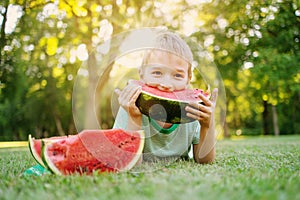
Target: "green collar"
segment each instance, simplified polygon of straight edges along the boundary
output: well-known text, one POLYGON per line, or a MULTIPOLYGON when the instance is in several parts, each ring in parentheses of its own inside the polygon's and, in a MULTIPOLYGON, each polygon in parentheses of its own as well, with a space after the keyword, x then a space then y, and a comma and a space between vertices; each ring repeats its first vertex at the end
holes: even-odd
POLYGON ((149 117, 150 122, 156 130, 160 132, 161 133, 165 134, 169 134, 177 128, 179 124, 174 124, 169 128, 162 128, 156 121, 149 117))

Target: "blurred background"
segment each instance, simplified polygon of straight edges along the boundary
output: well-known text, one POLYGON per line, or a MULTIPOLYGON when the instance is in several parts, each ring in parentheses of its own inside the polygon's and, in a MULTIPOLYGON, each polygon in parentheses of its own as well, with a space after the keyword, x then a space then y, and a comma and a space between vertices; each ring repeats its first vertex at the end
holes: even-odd
MULTIPOLYGON (((111 88, 102 88, 98 81, 99 74, 103 75, 101 81, 115 85, 112 78, 124 75, 121 69, 108 71, 98 65, 99 56, 107 54, 101 44, 112 36, 133 29, 147 27, 164 27, 182 34, 203 47, 204 51, 213 61, 221 74, 226 92, 226 118, 222 137, 250 135, 269 135, 300 134, 300 0, 222 0, 166 0, 162 1, 138 0, 19 0, 2 0, 0 6, 0 141, 17 140, 26 140, 29 133, 38 138, 56 135, 75 134, 76 130, 72 110, 73 88, 78 74, 87 77, 85 84, 89 87, 98 83, 97 91, 103 91, 99 107, 101 107, 101 118, 99 122, 102 128, 111 128, 114 118, 111 109, 111 88), (98 67, 99 73, 91 73, 98 67)), ((89 126, 90 118, 82 117, 83 125, 89 126)), ((87 107, 85 113, 91 112, 87 107)), ((82 102, 89 102, 88 98, 82 102)))

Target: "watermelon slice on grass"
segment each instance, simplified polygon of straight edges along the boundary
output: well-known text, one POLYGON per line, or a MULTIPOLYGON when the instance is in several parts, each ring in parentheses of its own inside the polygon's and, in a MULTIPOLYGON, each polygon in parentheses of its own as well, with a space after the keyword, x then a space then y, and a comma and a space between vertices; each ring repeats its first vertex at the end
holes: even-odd
POLYGON ((41 152, 42 144, 42 140, 40 139, 37 140, 30 135, 28 137, 28 142, 30 143, 28 143, 31 154, 33 157, 37 162, 39 164, 44 167, 45 167, 41 158, 41 152))
POLYGON ((42 140, 42 159, 49 170, 54 173, 60 175, 83 174, 89 174, 105 172, 120 172, 129 170, 134 167, 137 162, 141 158, 144 145, 144 131, 127 131, 120 129, 110 129, 108 130, 85 130, 75 136, 56 141, 42 140))
POLYGON ((68 137, 66 136, 57 136, 44 139, 36 139, 29 134, 28 139, 28 143, 30 151, 33 157, 37 162, 39 164, 44 167, 47 167, 44 164, 43 160, 42 162, 42 157, 41 153, 42 151, 42 140, 52 141, 56 141, 68 137))

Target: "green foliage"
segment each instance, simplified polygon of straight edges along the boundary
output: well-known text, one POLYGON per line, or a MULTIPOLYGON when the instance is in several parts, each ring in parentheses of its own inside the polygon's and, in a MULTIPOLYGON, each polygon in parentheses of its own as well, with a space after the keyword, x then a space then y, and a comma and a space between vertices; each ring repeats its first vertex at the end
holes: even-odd
POLYGON ((209 10, 209 13, 205 12, 201 15, 210 16, 210 21, 202 27, 199 32, 193 34, 200 42, 204 40, 203 45, 214 57, 217 65, 222 75, 226 89, 227 101, 227 119, 228 127, 233 129, 252 128, 256 129, 261 128, 261 132, 265 134, 274 133, 275 125, 273 117, 279 115, 278 121, 281 133, 294 133, 298 130, 293 128, 299 123, 299 112, 293 113, 298 109, 299 99, 299 79, 298 79, 300 68, 299 62, 300 34, 299 5, 294 1, 286 1, 282 2, 270 1, 239 1, 238 3, 234 1, 224 1, 217 4, 206 4, 205 10, 209 10), (213 35, 214 41, 209 45, 205 45, 206 38, 213 35), (290 111, 285 111, 281 110, 282 106, 290 111), (278 108, 271 110, 272 105, 278 108), (224 28, 220 22, 224 22, 224 28), (265 100, 268 104, 263 104, 265 100), (267 110, 270 114, 265 114, 267 110))
MULTIPOLYGON (((186 35, 202 46, 205 53, 211 57, 221 73, 226 90, 227 103, 227 115, 225 127, 229 130, 245 129, 266 134, 275 132, 274 124, 278 124, 281 134, 298 133, 299 127, 300 60, 299 50, 300 46, 299 3, 291 0, 283 1, 270 0, 266 1, 253 0, 249 1, 216 1, 196 4, 192 1, 104 1, 46 1, 42 0, 12 1, 5 0, 0 3, 0 31, 0 140, 16 140, 25 139, 29 133, 37 137, 75 133, 72 112, 72 92, 78 69, 85 63, 90 76, 87 81, 86 91, 95 88, 100 74, 104 72, 106 65, 98 65, 106 62, 98 59, 106 55, 97 50, 108 37, 133 28, 163 26, 186 35), (17 10, 15 27, 8 31, 8 11, 13 8, 17 10), (87 60, 76 53, 79 47, 86 49, 89 55, 87 60), (272 118, 278 115, 278 122, 274 123, 272 118)), ((92 121, 90 107, 98 103, 101 127, 110 128, 114 120, 110 105, 111 87, 104 87, 107 91, 101 87, 95 96, 101 100, 95 103, 92 95, 88 95, 89 99, 81 99, 78 104, 89 102, 80 118, 81 124, 85 126, 92 121)), ((109 78, 112 67, 104 73, 102 82, 115 86, 117 84, 109 78)), ((201 78, 198 73, 196 85, 202 86, 201 78)), ((202 58, 195 56, 198 62, 202 58)))
MULTIPOLYGON (((22 176, 24 170, 36 164, 28 149, 0 149, 0 193, 1 199, 32 199, 138 199, 197 199, 201 198, 210 199, 228 199, 233 200, 238 199, 293 199, 298 200, 300 179, 299 169, 300 155, 300 140, 299 136, 281 136, 279 137, 257 137, 245 139, 233 140, 222 140, 217 143, 217 153, 216 161, 212 164, 204 165, 200 165, 192 161, 179 161, 155 170, 151 170, 141 173, 133 173, 133 172, 114 174, 106 174, 91 176, 66 176, 46 175, 38 177, 32 176, 22 176)), ((144 163, 145 167, 149 167, 144 163)))
POLYGON ((283 134, 297 132, 299 120, 299 112, 294 112, 298 109, 299 99, 299 82, 295 77, 299 76, 300 68, 299 62, 300 44, 299 40, 300 38, 300 23, 299 16, 296 15, 296 11, 300 8, 292 1, 287 1, 265 6, 270 10, 266 10, 266 16, 261 15, 263 19, 260 23, 262 35, 262 39, 254 41, 251 46, 255 47, 259 57, 252 58, 255 67, 251 70, 253 73, 253 80, 260 80, 261 87, 258 95, 260 95, 263 101, 269 102, 266 108, 272 106, 278 106, 280 130, 283 134), (267 21, 268 17, 272 15, 277 19, 267 21), (272 14, 272 7, 274 12, 272 14))

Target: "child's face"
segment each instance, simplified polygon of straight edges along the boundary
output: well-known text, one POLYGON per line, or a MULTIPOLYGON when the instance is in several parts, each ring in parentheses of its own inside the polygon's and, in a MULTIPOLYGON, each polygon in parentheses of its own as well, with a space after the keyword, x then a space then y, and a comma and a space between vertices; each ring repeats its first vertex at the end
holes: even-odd
POLYGON ((151 86, 156 87, 161 90, 166 91, 182 90, 187 88, 189 83, 190 78, 189 73, 189 63, 185 60, 178 56, 164 51, 152 51, 145 67, 144 65, 140 71, 140 76, 142 81, 151 86))

